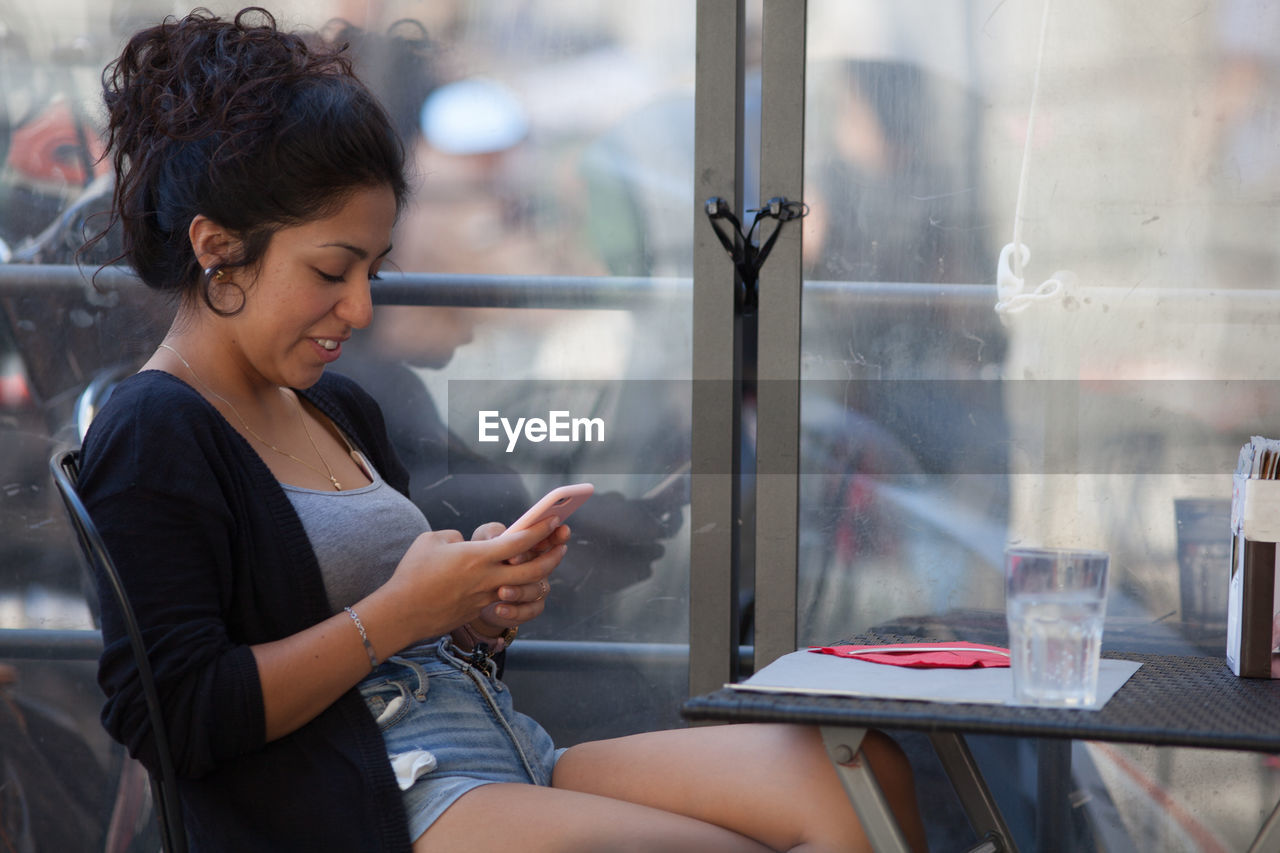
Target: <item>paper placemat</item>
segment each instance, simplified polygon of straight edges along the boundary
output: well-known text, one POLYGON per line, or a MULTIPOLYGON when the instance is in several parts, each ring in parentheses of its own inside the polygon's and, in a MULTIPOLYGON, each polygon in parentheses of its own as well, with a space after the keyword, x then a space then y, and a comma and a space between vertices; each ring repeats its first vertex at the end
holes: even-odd
MULTIPOLYGON (((802 650, 782 656, 743 682, 725 685, 731 689, 744 691, 841 695, 937 702, 1014 705, 1011 670, 1007 668, 919 669, 885 665, 802 650)), ((1100 663, 1097 702, 1086 709, 1100 709, 1142 664, 1137 662, 1104 658, 1100 663)))

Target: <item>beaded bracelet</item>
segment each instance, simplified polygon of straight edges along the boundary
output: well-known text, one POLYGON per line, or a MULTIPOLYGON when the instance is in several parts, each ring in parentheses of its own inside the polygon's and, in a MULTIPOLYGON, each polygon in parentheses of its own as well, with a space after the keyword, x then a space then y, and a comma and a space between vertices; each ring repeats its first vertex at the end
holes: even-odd
POLYGON ((351 607, 344 607, 344 609, 354 623, 360 635, 361 640, 370 660, 371 668, 376 669, 379 664, 378 659, 361 620, 357 614, 351 607))

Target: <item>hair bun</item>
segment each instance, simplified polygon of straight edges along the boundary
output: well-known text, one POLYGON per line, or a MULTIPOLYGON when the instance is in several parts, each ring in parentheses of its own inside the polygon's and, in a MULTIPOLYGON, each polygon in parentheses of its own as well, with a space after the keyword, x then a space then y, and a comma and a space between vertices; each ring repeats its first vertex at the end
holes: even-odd
POLYGON ((102 75, 109 149, 117 178, 112 216, 121 223, 124 254, 144 282, 157 289, 186 291, 199 285, 201 271, 189 244, 188 227, 195 216, 204 215, 241 236, 240 255, 226 263, 248 264, 261 254, 273 230, 317 216, 352 187, 383 184, 393 187, 399 205, 407 195, 403 151, 383 108, 355 76, 342 46, 329 45, 317 37, 281 31, 270 11, 252 6, 225 20, 202 8, 180 18, 171 17, 134 35, 102 75))
POLYGON ((104 97, 108 111, 111 145, 119 156, 144 157, 153 152, 159 138, 183 142, 263 129, 283 110, 278 100, 289 93, 290 83, 324 71, 350 73, 349 63, 335 51, 315 52, 301 36, 278 30, 273 14, 257 6, 241 10, 231 22, 200 8, 181 19, 170 18, 135 35, 117 60, 104 71, 104 97))

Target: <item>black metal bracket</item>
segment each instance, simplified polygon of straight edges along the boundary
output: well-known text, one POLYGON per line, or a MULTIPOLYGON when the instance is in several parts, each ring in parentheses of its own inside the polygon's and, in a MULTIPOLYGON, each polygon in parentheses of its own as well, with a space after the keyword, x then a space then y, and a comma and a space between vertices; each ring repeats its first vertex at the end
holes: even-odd
POLYGON ((808 206, 802 202, 794 202, 782 197, 771 198, 765 206, 753 211, 755 215, 748 230, 744 233, 741 223, 733 213, 726 201, 718 196, 705 201, 704 210, 715 233, 733 261, 739 278, 736 306, 740 314, 754 313, 758 306, 758 282, 759 272, 771 251, 785 223, 802 218, 808 213, 808 206), (756 245, 757 231, 763 219, 775 219, 773 231, 763 243, 756 245), (722 220, 732 225, 732 233, 728 233, 720 224, 722 220))

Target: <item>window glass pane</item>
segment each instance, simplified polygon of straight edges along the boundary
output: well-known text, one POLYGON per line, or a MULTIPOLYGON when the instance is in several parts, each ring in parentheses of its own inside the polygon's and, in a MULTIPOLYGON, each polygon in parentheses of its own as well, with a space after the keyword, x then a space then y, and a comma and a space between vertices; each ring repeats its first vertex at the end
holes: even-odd
MULTIPOLYGON (((391 260, 406 275, 428 274, 443 295, 423 306, 383 305, 360 345, 339 368, 355 375, 379 398, 415 481, 414 496, 435 526, 471 530, 485 520, 511 521, 541 494, 566 482, 593 481, 598 494, 569 522, 578 540, 555 575, 545 614, 523 629, 507 675, 526 707, 564 740, 677 723, 676 711, 686 686, 688 556, 685 482, 679 478, 652 500, 644 497, 688 460, 691 244, 688 238, 693 144, 693 8, 677 1, 643 8, 599 2, 423 5, 420 14, 430 44, 417 81, 410 81, 390 50, 358 44, 356 56, 389 105, 400 105, 417 173, 417 191, 398 228, 391 260), (528 657, 537 641, 612 642, 616 658, 605 674, 567 656, 575 646, 545 652, 560 662, 528 657), (553 421, 599 424, 596 433, 511 434, 519 419, 553 421), (504 296, 476 300, 452 276, 500 276, 512 288, 504 296), (564 688, 580 681, 585 693, 564 688)), ((400 13, 389 9, 378 17, 380 28, 400 13)))
POLYGON ((92 111, 108 35, 105 14, 81 3, 11 4, 0 5, 0 262, 0 427, 0 758, 6 769, 0 835, 14 844, 89 851, 103 849, 105 820, 118 789, 122 750, 110 742, 98 721, 100 694, 94 677, 100 644, 87 601, 77 551, 46 464, 59 440, 72 438, 75 398, 97 371, 119 358, 127 328, 139 324, 118 293, 96 293, 77 277, 55 276, 62 284, 32 271, 31 263, 68 264, 80 238, 70 236, 84 216, 75 204, 110 189, 105 166, 95 162, 100 152, 92 111))
POLYGON ((991 307, 989 283, 1000 236, 981 135, 988 111, 977 88, 964 4, 815 3, 811 7, 807 79, 806 197, 811 213, 804 220, 803 435, 800 592, 800 631, 804 642, 858 630, 897 616, 925 616, 955 608, 999 606, 1003 595, 998 569, 1009 497, 999 384, 1009 336, 991 307), (945 39, 917 37, 921 20, 945 20, 945 39))
MULTIPOLYGON (((805 312, 800 606, 801 640, 826 642, 873 626, 1004 641, 1001 549, 1008 542, 1105 548, 1113 558, 1105 648, 1224 655, 1231 477, 1241 443, 1278 430, 1271 358, 1276 251, 1278 26, 1274 4, 1249 0, 1168 4, 1053 3, 1041 49, 1042 4, 817 1, 810 4, 806 152, 805 312), (1029 253, 1000 258, 1016 238, 1029 253)), ((1121 765, 1189 809, 1191 831, 1149 804, 1124 803, 1123 817, 1137 840, 1166 843, 1170 833, 1203 830, 1229 847, 1245 847, 1259 824, 1255 807, 1241 821, 1189 771, 1201 759, 1166 750, 1129 750, 1124 759, 1092 754, 1104 776, 1121 765), (1137 828, 1143 809, 1159 818, 1145 837, 1137 828)), ((1223 755, 1235 800, 1267 801, 1272 786, 1252 756, 1223 755)))

